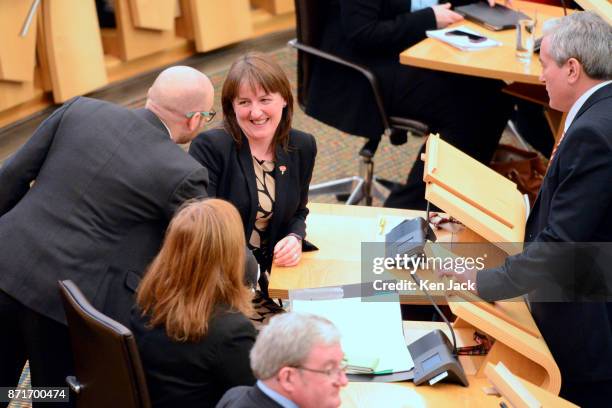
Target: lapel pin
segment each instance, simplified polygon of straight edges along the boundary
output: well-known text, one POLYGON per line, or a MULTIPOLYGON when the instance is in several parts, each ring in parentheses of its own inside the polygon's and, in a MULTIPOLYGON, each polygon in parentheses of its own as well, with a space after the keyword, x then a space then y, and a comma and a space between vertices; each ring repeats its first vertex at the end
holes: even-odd
POLYGON ((280 172, 281 170, 281 175, 285 175, 284 174, 287 169, 287 167, 283 165, 279 166, 279 168, 280 172))

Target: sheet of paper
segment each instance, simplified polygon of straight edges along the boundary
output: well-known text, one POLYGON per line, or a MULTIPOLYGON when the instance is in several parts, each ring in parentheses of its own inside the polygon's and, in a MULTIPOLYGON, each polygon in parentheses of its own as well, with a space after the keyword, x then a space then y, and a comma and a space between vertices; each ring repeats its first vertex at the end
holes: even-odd
POLYGON ((502 43, 487 37, 481 33, 462 25, 460 26, 437 30, 432 30, 426 31, 426 35, 431 38, 435 38, 451 45, 463 51, 471 51, 500 46, 502 45, 502 43), (487 38, 486 40, 479 42, 471 41, 467 36, 453 35, 447 35, 447 33, 453 31, 461 31, 487 38))
POLYGON ((333 322, 342 334, 342 347, 347 356, 355 355, 363 357, 378 358, 379 360, 375 373, 386 373, 408 371, 414 367, 412 359, 407 349, 403 333, 398 294, 390 294, 377 296, 369 299, 381 299, 376 301, 363 301, 359 298, 310 301, 295 300, 292 304, 292 311, 309 313, 322 316, 333 322))

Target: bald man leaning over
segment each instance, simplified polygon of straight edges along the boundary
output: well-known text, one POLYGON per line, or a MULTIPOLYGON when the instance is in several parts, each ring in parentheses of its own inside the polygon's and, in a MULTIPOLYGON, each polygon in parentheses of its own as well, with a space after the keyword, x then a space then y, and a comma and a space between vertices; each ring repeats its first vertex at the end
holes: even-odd
POLYGON ((146 252, 153 253, 159 248, 145 248, 148 242, 128 239, 131 233, 149 225, 164 228, 178 206, 187 199, 206 196, 207 171, 175 144, 188 142, 199 132, 209 116, 213 102, 214 90, 208 78, 197 70, 185 66, 168 68, 160 74, 150 89, 144 109, 130 110, 103 101, 78 97, 66 103, 41 124, 27 143, 0 168, 0 328, 0 386, 16 386, 23 363, 30 359, 32 386, 65 386, 64 377, 72 371, 69 339, 57 284, 60 279, 72 279, 96 307, 104 310, 110 295, 117 297, 108 281, 117 280, 117 253, 129 257, 133 251, 144 261, 146 252), (127 241, 135 248, 123 247, 127 241))

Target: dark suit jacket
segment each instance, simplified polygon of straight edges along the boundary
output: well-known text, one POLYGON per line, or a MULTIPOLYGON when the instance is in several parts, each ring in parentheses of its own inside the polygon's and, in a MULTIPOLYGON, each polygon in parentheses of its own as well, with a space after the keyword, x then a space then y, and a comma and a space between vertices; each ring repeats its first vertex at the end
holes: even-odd
MULTIPOLYGON (((191 144, 189 152, 193 157, 208 169, 210 181, 207 189, 210 196, 226 199, 236 206, 243 221, 247 242, 254 226, 258 200, 256 188, 256 180, 248 140, 244 136, 242 148, 238 148, 231 136, 222 129, 214 129, 200 134, 191 144)), ((296 130, 291 130, 289 136, 289 148, 287 152, 278 146, 276 150, 276 163, 274 172, 276 192, 272 218, 268 227, 270 245, 269 250, 271 254, 275 244, 291 232, 304 238, 306 234, 306 226, 305 222, 307 214, 308 191, 317 151, 315 139, 312 135, 296 130), (284 165, 285 171, 280 170, 284 165)))
POLYGON ((282 406, 263 393, 257 385, 255 385, 250 387, 244 386, 235 387, 227 391, 225 394, 216 406, 216 408, 251 408, 255 407, 262 408, 279 408, 282 406))
MULTIPOLYGON (((158 239, 151 246, 148 240, 125 239, 139 230, 163 230, 179 205, 186 199, 206 196, 207 171, 172 142, 164 126, 154 114, 144 109, 133 111, 101 101, 79 97, 66 103, 43 122, 27 143, 8 160, 0 171, 0 288, 33 310, 60 322, 65 320, 57 286, 57 280, 72 279, 96 307, 104 311, 111 286, 109 282, 118 274, 126 280, 125 272, 113 271, 112 264, 132 264, 136 273, 140 273, 158 250, 158 239), (134 258, 137 262, 124 261, 121 256, 134 258), (131 242, 131 247, 118 248, 124 242, 131 242)), ((131 293, 126 290, 117 300, 129 305, 132 299, 122 299, 131 293)))
MULTIPOLYGON (((493 300, 513 297, 530 292, 530 299, 537 300, 548 288, 541 285, 550 285, 551 279, 561 280, 564 276, 558 275, 559 261, 550 258, 549 248, 554 248, 554 243, 612 242, 612 114, 612 85, 607 85, 596 92, 584 103, 568 130, 549 168, 527 223, 525 242, 530 242, 521 254, 507 258, 505 264, 499 268, 478 272, 477 287, 482 298, 493 300)), ((564 381, 591 381, 612 379, 612 309, 608 303, 585 301, 572 303, 532 302, 532 313, 561 371, 564 381)), ((591 279, 596 267, 587 262, 575 270, 577 280, 591 279)), ((604 272, 610 274, 610 263, 604 272)), ((611 254, 604 254, 609 260, 611 254)))
POLYGON ((132 327, 139 349, 147 381, 153 408, 196 407, 213 407, 228 389, 238 385, 251 385, 256 383, 250 368, 249 353, 254 343, 256 334, 253 324, 242 314, 228 311, 226 307, 219 307, 209 323, 209 332, 200 341, 179 343, 172 340, 167 336, 163 327, 149 329, 146 325, 149 319, 141 317, 138 309, 134 308, 132 315, 132 327))
MULTIPOLYGON (((430 7, 410 13, 411 0, 332 0, 326 9, 327 17, 323 29, 320 48, 346 59, 366 66, 373 70, 383 89, 383 99, 388 106, 393 97, 392 92, 401 90, 393 90, 394 78, 398 74, 400 52, 424 39, 426 30, 436 29, 436 22, 434 12, 430 7)), ((367 137, 380 137, 383 127, 370 85, 360 73, 337 64, 315 59, 307 107, 308 114, 328 124, 351 134, 367 137)), ((455 6, 467 1, 452 2, 455 6)))

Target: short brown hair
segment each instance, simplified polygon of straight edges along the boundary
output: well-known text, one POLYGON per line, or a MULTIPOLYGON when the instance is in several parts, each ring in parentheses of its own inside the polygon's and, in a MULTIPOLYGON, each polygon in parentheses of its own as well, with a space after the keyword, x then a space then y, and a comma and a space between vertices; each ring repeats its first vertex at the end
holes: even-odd
POLYGON ((293 113, 293 97, 289 80, 280 66, 269 57, 264 54, 256 52, 250 52, 238 58, 231 66, 226 79, 223 85, 221 101, 224 118, 223 124, 225 129, 234 139, 238 146, 242 146, 242 131, 238 124, 233 106, 233 102, 238 96, 241 83, 248 83, 254 91, 259 86, 267 93, 279 93, 286 103, 281 119, 272 141, 273 152, 278 144, 286 150, 288 146, 289 133, 291 129, 293 113))
POLYGON ((237 311, 247 314, 251 312, 251 293, 243 282, 246 244, 240 215, 234 206, 228 202, 218 199, 207 199, 200 201, 193 201, 186 204, 180 209, 170 223, 161 250, 150 266, 139 287, 137 301, 143 314, 150 316, 150 328, 163 325, 168 336, 177 341, 197 341, 207 333, 209 321, 216 305, 224 304, 237 311))

